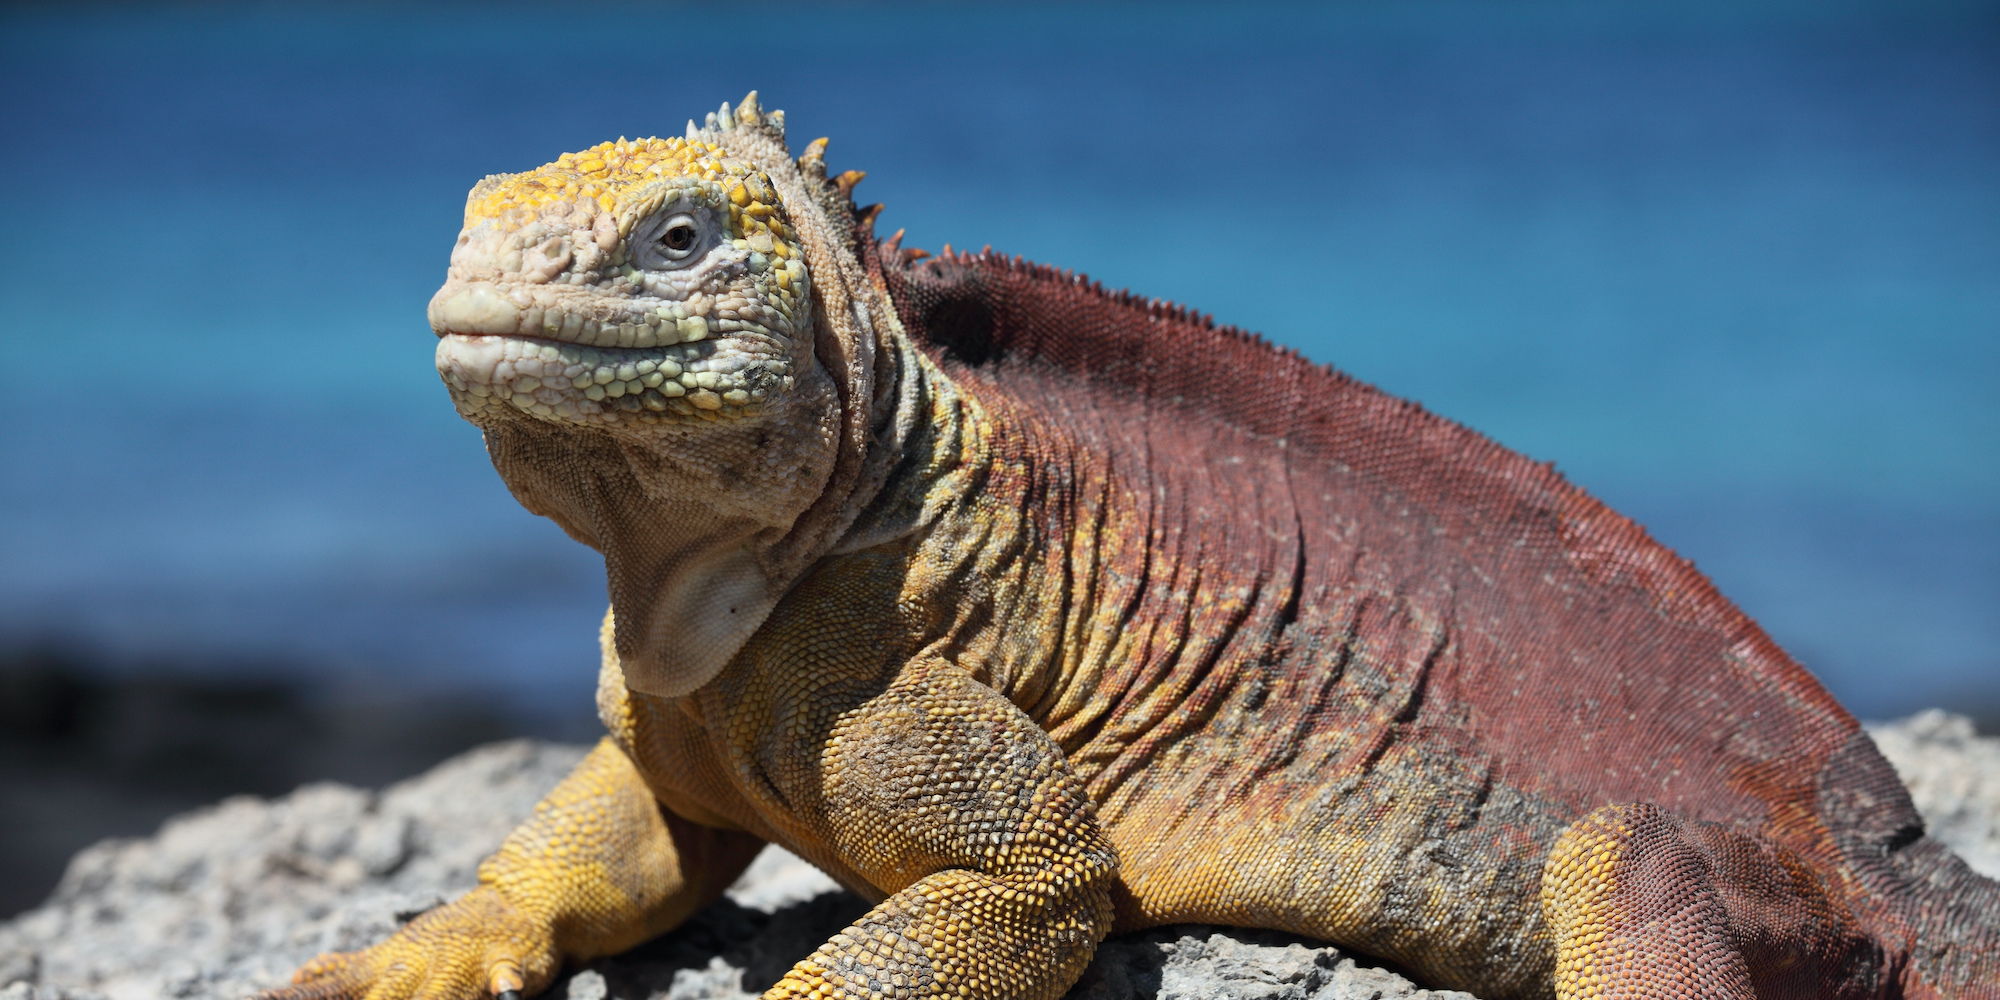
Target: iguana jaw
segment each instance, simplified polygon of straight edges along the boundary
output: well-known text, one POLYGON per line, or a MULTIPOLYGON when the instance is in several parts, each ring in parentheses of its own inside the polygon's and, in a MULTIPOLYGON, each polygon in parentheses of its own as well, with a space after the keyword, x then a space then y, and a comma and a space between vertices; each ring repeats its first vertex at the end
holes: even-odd
POLYGON ((569 535, 603 553, 615 623, 615 645, 627 684, 635 690, 670 698, 687 694, 714 677, 782 597, 791 579, 770 558, 771 549, 786 539, 803 513, 822 497, 832 466, 831 424, 838 411, 834 388, 824 372, 814 368, 761 419, 724 421, 698 426, 667 426, 640 433, 628 428, 600 429, 523 416, 483 424, 488 452, 507 486, 528 510, 556 521, 569 535))

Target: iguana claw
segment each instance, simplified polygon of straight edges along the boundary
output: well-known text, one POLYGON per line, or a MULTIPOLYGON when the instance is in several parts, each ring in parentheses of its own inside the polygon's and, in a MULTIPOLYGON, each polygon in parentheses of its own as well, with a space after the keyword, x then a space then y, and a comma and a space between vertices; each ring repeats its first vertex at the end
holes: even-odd
POLYGON ((559 964, 548 925, 525 915, 489 887, 478 888, 454 902, 422 914, 389 939, 364 951, 323 954, 300 968, 290 985, 258 994, 254 1000, 405 1000, 419 995, 440 1000, 520 1000, 523 993, 538 990, 552 980, 559 964))

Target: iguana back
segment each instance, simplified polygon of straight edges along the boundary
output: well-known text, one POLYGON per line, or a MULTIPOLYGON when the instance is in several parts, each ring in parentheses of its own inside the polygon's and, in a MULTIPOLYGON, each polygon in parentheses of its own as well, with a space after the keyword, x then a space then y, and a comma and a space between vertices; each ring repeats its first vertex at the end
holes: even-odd
MULTIPOLYGON (((1121 926, 1187 920, 1267 925, 1326 935, 1331 924, 1369 929, 1340 937, 1449 981, 1511 994, 1547 971, 1524 967, 1514 989, 1495 982, 1491 957, 1546 932, 1534 912, 1547 850, 1563 828, 1606 803, 1645 803, 1755 839, 1720 851, 1780 845, 1812 870, 1855 924, 1817 960, 1850 964, 1859 996, 1883 991, 1876 940, 1907 943, 1925 981, 1994 981, 2000 892, 1927 837, 1903 787, 1851 715, 1690 564, 1543 464, 1347 376, 1171 305, 1106 291, 1078 276, 985 253, 923 260, 889 246, 875 258, 907 331, 1014 433, 1020 467, 1096 470, 1006 483, 1045 535, 1074 537, 1094 525, 1093 552, 1072 562, 1071 597, 1092 619, 1068 630, 1070 677, 1050 685, 1018 666, 1010 694, 1061 742, 1087 779, 1147 913, 1121 909, 1121 926), (1319 878, 1351 884, 1326 913, 1284 915, 1298 885, 1319 878)), ((1752 964, 1812 949, 1777 933, 1752 964)), ((1822 919, 1782 907, 1767 918, 1781 926, 1822 919)))

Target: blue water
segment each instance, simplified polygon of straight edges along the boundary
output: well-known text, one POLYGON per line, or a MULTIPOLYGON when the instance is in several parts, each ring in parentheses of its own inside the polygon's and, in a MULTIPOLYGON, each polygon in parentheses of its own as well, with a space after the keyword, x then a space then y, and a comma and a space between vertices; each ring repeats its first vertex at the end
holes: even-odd
POLYGON ((436 383, 424 317, 472 181, 618 135, 678 134, 684 120, 756 86, 802 139, 831 135, 833 165, 870 171, 860 192, 917 246, 988 244, 1212 312, 1416 400, 1561 468, 1695 561, 1861 715, 1880 717, 1931 704, 2000 712, 2000 6, 1466 4, 945 8, 528 6, 11 8, 0 14, 0 210, 0 344, 13 359, 0 401, 0 644, 76 644, 115 664, 360 673, 407 684, 482 685, 536 705, 586 702, 604 586, 594 556, 514 505, 436 383))

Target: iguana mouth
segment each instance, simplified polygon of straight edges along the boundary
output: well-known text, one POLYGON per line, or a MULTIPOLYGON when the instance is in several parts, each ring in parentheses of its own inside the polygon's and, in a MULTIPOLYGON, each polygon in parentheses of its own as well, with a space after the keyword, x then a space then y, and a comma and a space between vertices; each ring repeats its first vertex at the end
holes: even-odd
POLYGON ((744 338, 641 348, 593 346, 519 334, 463 333, 447 330, 441 333, 435 362, 461 413, 470 418, 509 416, 508 412, 564 422, 617 423, 636 418, 643 422, 686 422, 755 415, 772 392, 790 379, 772 370, 771 362, 782 362, 784 347, 778 339, 744 338))
POLYGON ((616 318, 600 319, 538 302, 523 306, 491 281, 448 284, 433 300, 428 311, 432 329, 440 335, 515 335, 595 347, 646 348, 701 342, 716 334, 746 330, 773 336, 768 327, 739 318, 732 306, 748 306, 728 298, 712 304, 702 298, 689 302, 666 302, 641 310, 630 310, 616 318))

